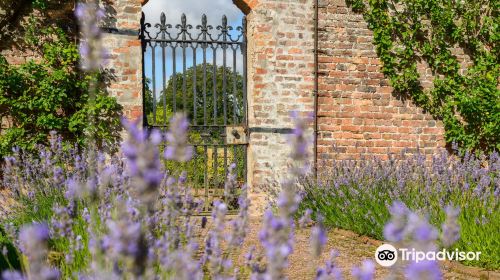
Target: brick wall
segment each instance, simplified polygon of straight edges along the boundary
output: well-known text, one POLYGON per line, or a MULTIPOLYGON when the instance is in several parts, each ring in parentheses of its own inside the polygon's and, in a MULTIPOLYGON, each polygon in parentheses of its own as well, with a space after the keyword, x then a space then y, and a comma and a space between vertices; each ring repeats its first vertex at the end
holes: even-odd
POLYGON ((314 24, 313 17, 314 13, 313 0, 289 0, 285 1, 269 0, 261 0, 253 8, 248 16, 248 37, 249 42, 248 57, 248 93, 250 141, 249 146, 249 175, 250 195, 254 205, 263 206, 257 202, 263 196, 259 196, 258 187, 277 181, 286 176, 289 157, 289 148, 287 144, 287 136, 285 128, 292 128, 293 124, 290 118, 290 111, 297 111, 305 114, 313 112, 314 64, 314 56, 313 52, 314 42, 313 34, 314 24))
MULTIPOLYGON (((318 158, 322 166, 328 166, 328 162, 335 158, 341 159, 345 158, 354 159, 374 155, 387 159, 387 153, 399 153, 405 148, 414 152, 418 146, 425 154, 435 153, 437 147, 445 147, 443 123, 437 121, 407 100, 403 100, 392 93, 392 89, 380 71, 381 63, 377 56, 373 43, 372 34, 362 16, 351 11, 346 5, 344 0, 320 0, 319 41, 319 98, 318 121, 319 128, 318 143, 318 158)), ((429 71, 422 64, 420 72, 427 73, 425 84, 429 86, 429 71)))
POLYGON ((137 0, 124 0, 106 1, 102 0, 102 5, 107 15, 103 28, 108 31, 104 35, 103 44, 109 56, 105 68, 111 75, 107 90, 111 96, 115 96, 120 104, 124 107, 124 115, 130 119, 142 118, 142 54, 141 43, 138 36, 140 28, 140 21, 142 9, 141 1, 137 0))

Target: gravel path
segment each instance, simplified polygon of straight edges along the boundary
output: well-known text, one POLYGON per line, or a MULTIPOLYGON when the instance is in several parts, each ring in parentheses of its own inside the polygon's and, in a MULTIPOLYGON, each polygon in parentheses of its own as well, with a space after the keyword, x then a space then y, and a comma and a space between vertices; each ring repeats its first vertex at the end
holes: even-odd
MULTIPOLYGON (((324 266, 324 263, 329 259, 330 251, 333 249, 337 250, 340 254, 336 261, 337 265, 343 272, 345 279, 352 279, 350 273, 353 266, 360 265, 364 259, 369 259, 374 260, 373 255, 376 249, 383 242, 366 237, 360 236, 350 231, 335 229, 329 231, 327 245, 319 260, 315 260, 310 254, 309 237, 310 229, 306 228, 297 230, 295 236, 295 247, 294 252, 290 259, 290 267, 288 273, 289 278, 298 280, 307 279, 314 279, 316 267, 324 266)), ((442 264, 442 269, 445 279, 500 279, 500 272, 487 272, 479 268, 467 267, 455 262, 447 262, 442 264)), ((259 243, 258 238, 258 234, 261 228, 259 219, 251 220, 247 238, 241 252, 247 252, 252 245, 258 247, 259 243)), ((385 279, 389 271, 377 265, 376 275, 376 279, 385 279)), ((242 264, 244 253, 239 256, 239 263, 242 264)))

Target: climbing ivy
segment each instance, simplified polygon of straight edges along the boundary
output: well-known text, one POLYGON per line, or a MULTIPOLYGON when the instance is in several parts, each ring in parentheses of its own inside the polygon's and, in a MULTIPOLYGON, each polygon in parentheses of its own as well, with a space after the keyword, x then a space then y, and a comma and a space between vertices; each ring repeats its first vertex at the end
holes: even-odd
POLYGON ((122 108, 114 97, 108 96, 106 92, 100 90, 92 103, 89 93, 91 83, 105 83, 109 77, 105 71, 93 74, 84 73, 78 68, 80 57, 74 38, 74 30, 61 20, 57 21, 46 21, 50 11, 58 4, 68 4, 69 0, 24 0, 32 4, 31 10, 25 16, 28 20, 22 25, 17 48, 35 53, 34 58, 19 65, 10 64, 4 56, 0 53, 0 120, 8 120, 9 128, 0 129, 0 165, 4 156, 11 154, 14 147, 18 147, 28 151, 37 151, 38 144, 47 143, 53 130, 63 138, 65 144, 72 145, 77 142, 81 147, 88 144, 90 132, 94 137, 99 147, 115 148, 120 138, 121 127, 120 120, 122 108), (88 115, 94 116, 96 122, 89 122, 88 115))
POLYGON ((89 82, 98 79, 102 80, 104 73, 93 75, 83 73, 78 69, 79 55, 77 47, 63 31, 57 28, 47 28, 39 31, 42 36, 51 37, 50 41, 43 41, 42 56, 37 59, 30 60, 20 65, 10 65, 4 56, 0 55, 0 119, 7 118, 12 124, 11 128, 2 129, 0 136, 0 162, 4 156, 11 154, 14 147, 18 147, 29 151, 36 151, 37 144, 49 142, 51 130, 57 132, 67 144, 77 143, 83 146, 89 143, 86 132, 92 132, 100 146, 112 147, 119 141, 121 128, 120 119, 122 108, 114 97, 108 96, 104 91, 99 93, 94 103, 89 102, 89 82), (89 123, 87 115, 95 115, 96 123, 89 123))
POLYGON ((499 44, 500 34, 499 27, 500 21, 499 14, 500 0, 348 0, 348 4, 356 12, 362 13, 372 31, 377 53, 382 63, 382 71, 390 81, 395 93, 403 97, 410 97, 414 103, 444 123, 446 142, 459 144, 460 149, 489 151, 500 150, 500 135, 499 44), (433 87, 423 88, 417 65, 425 60, 434 75, 433 87), (461 49, 471 60, 467 66, 455 55, 457 49, 461 49))

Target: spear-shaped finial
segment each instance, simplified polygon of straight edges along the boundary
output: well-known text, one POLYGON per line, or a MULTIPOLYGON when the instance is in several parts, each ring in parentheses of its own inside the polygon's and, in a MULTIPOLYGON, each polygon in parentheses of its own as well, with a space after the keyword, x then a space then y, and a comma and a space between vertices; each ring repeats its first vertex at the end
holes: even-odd
POLYGON ((181 15, 181 22, 182 26, 186 26, 187 21, 186 16, 184 13, 181 15))
POLYGON ((227 19, 226 15, 223 15, 222 20, 222 25, 223 27, 227 27, 227 19))
POLYGON ((202 26, 206 26, 207 24, 207 18, 206 14, 203 14, 202 17, 202 26))
POLYGON ((166 23, 166 16, 164 12, 162 12, 160 17, 160 21, 162 25, 165 25, 166 23))

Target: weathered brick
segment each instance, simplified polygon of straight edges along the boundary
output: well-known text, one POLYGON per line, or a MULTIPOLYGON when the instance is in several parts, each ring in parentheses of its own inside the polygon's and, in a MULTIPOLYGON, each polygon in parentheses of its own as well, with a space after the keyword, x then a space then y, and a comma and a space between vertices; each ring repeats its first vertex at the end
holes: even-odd
MULTIPOLYGON (((331 81, 326 78, 320 77, 318 119, 320 124, 318 137, 323 145, 352 148, 344 149, 341 154, 334 150, 327 151, 333 154, 325 157, 330 158, 348 158, 359 159, 362 154, 374 154, 386 159, 386 152, 398 152, 404 147, 416 147, 420 139, 428 141, 421 146, 429 150, 444 146, 443 127, 441 122, 424 113, 420 109, 408 102, 403 103, 394 96, 388 81, 380 71, 381 62, 376 55, 372 34, 361 15, 353 13, 345 4, 345 0, 323 1, 320 10, 320 46, 322 54, 319 58, 319 67, 331 81), (365 147, 374 147, 367 149, 353 148, 351 140, 360 138, 364 139, 356 144, 365 147), (433 140, 431 141, 426 134, 432 134, 433 140), (337 106, 332 104, 342 104, 337 106), (350 104, 354 106, 344 106, 350 104)), ((426 73, 424 81, 432 77, 425 65, 419 65, 419 71, 426 73)), ((432 154, 426 150, 425 154, 432 154)))

